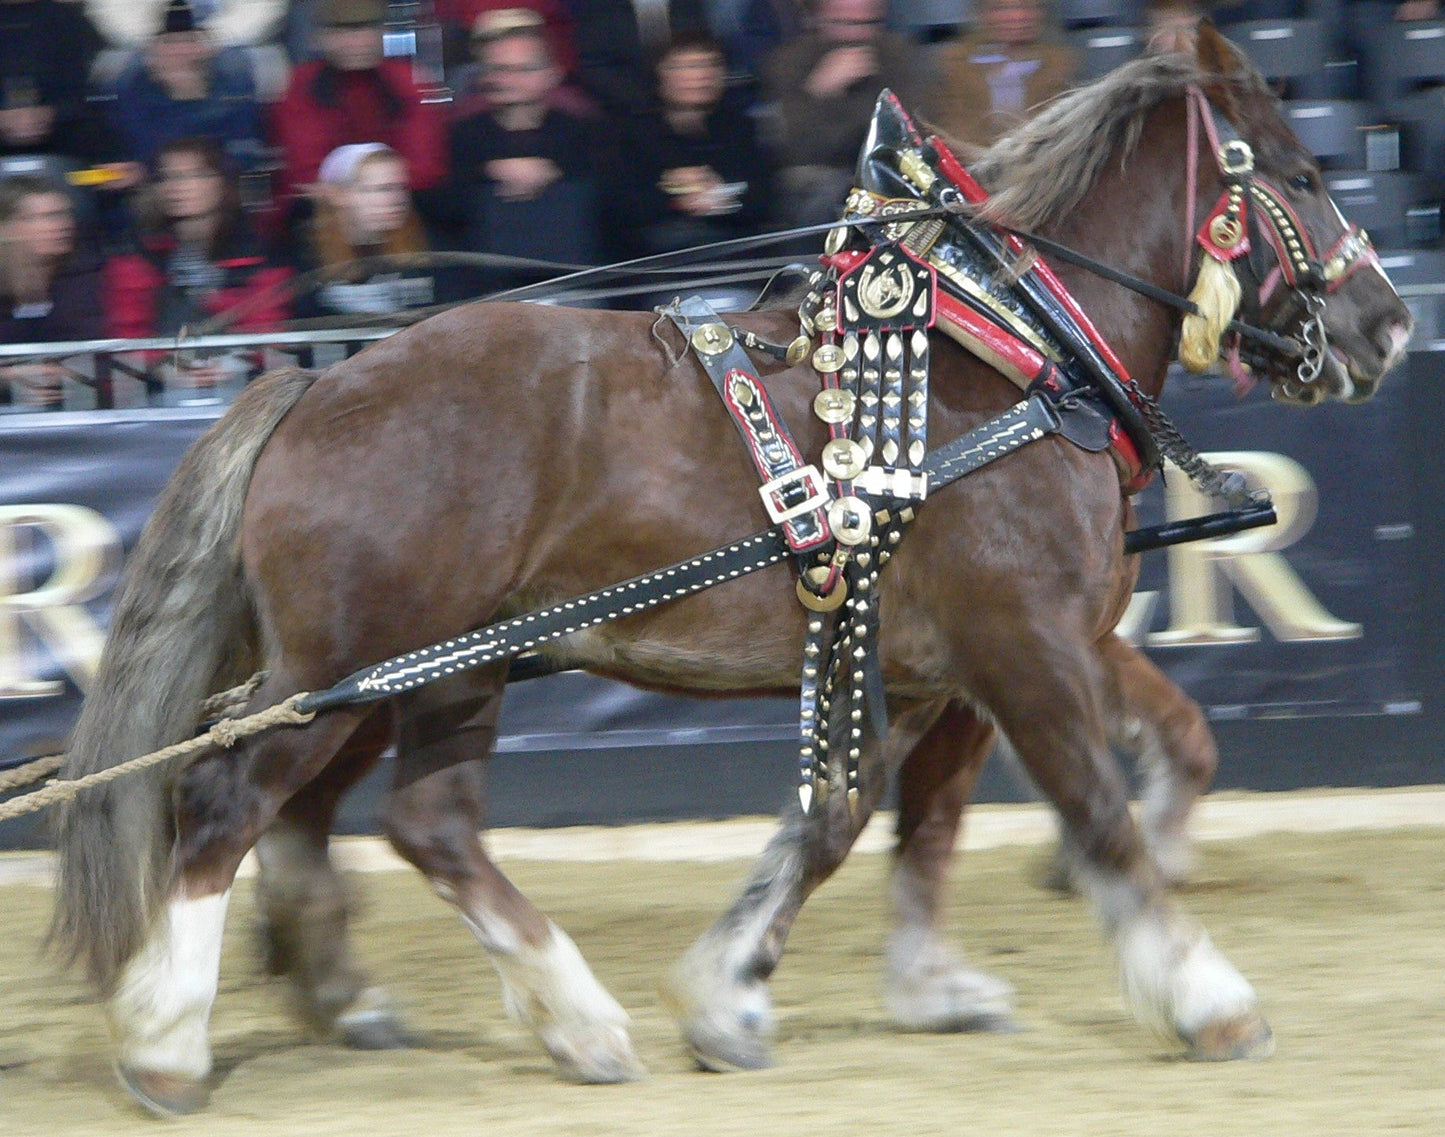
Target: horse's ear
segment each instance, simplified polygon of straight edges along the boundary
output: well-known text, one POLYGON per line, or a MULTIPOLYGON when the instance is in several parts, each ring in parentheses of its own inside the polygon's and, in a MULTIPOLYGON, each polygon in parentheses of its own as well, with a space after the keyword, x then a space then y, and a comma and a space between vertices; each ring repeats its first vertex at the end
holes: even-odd
POLYGON ((1219 32, 1212 21, 1206 17, 1200 20, 1196 33, 1196 58, 1201 73, 1208 75, 1218 75, 1226 78, 1236 75, 1241 69, 1241 56, 1237 49, 1219 32))

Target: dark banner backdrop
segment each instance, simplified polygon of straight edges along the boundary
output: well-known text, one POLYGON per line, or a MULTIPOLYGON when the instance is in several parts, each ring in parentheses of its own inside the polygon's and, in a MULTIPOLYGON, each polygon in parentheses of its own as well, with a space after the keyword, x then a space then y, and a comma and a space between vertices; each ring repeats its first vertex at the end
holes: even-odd
MULTIPOLYGON (((1435 444, 1422 437, 1421 415, 1439 407, 1445 356, 1419 353, 1374 401, 1358 407, 1283 409, 1258 392, 1237 400, 1222 380, 1175 377, 1165 406, 1194 446, 1272 490, 1282 517, 1278 527, 1145 555, 1139 586, 1123 629, 1205 707, 1218 726, 1226 757, 1220 784, 1260 787, 1445 781, 1438 716, 1440 496, 1427 493, 1442 464, 1435 444), (1382 757, 1334 753, 1330 741, 1388 752, 1382 757)), ((0 767, 60 749, 95 663, 119 568, 184 448, 216 418, 216 408, 0 416, 0 767)), ((791 791, 794 701, 687 700, 644 693, 581 674, 565 674, 509 688, 493 778, 494 815, 499 824, 554 824, 774 811, 791 791)), ((1175 470, 1138 499, 1141 525, 1208 508, 1175 470)), ((995 770, 981 788, 984 797, 1014 797, 1027 791, 995 770)), ((33 841, 36 826, 0 826, 0 844, 33 841)), ((348 825, 365 826, 365 804, 348 814, 348 825)))

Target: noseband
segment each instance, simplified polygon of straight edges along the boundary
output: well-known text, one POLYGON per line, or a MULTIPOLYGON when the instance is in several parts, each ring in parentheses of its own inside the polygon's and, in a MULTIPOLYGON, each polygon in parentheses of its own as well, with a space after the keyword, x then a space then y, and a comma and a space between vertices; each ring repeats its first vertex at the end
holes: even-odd
MULTIPOLYGON (((1209 139, 1224 189, 1185 247, 1187 280, 1194 243, 1218 263, 1233 269, 1241 288, 1240 322, 1289 339, 1287 330, 1299 319, 1298 354, 1294 376, 1281 382, 1281 396, 1300 401, 1314 401, 1319 395, 1310 389, 1322 373, 1329 344, 1323 317, 1327 298, 1361 267, 1380 263, 1366 231, 1352 223, 1345 223, 1345 231, 1323 257, 1319 257, 1306 230, 1281 189, 1255 173, 1253 148, 1239 136, 1227 119, 1218 118, 1200 87, 1188 88, 1188 204, 1186 225, 1193 228, 1200 125, 1209 139), (1281 281, 1290 289, 1290 296, 1265 320, 1262 311, 1281 281), (1271 269, 1265 264, 1264 245, 1273 249, 1276 265, 1271 269)), ((1239 361, 1264 369, 1277 359, 1235 336, 1230 352, 1231 368, 1240 379, 1239 361)))

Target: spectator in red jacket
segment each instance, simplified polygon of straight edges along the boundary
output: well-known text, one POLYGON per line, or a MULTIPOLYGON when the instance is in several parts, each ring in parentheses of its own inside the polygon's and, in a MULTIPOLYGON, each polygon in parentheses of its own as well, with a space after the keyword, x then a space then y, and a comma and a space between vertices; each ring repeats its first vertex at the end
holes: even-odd
MULTIPOLYGON (((179 335, 198 328, 231 311, 235 318, 224 322, 224 331, 271 331, 290 315, 282 287, 292 272, 271 262, 252 232, 240 204, 238 179, 218 145, 210 139, 192 138, 169 143, 157 153, 153 183, 141 193, 132 250, 110 258, 105 267, 105 301, 109 335, 128 338, 179 335)), ((237 385, 253 370, 254 360, 244 353, 203 358, 166 359, 159 373, 168 386, 207 388, 226 383, 237 385)))
POLYGON ((413 191, 435 186, 446 174, 445 124, 437 106, 425 102, 406 61, 383 58, 384 0, 323 0, 318 40, 324 58, 296 66, 284 96, 273 112, 273 135, 282 152, 281 208, 289 214, 316 181, 324 157, 341 145, 382 141, 405 158, 413 191))

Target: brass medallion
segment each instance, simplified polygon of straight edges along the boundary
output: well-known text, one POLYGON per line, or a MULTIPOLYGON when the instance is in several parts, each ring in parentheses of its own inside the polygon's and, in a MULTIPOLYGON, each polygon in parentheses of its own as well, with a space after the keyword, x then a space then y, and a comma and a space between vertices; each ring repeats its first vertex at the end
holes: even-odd
MULTIPOLYGON (((796 590, 800 601, 809 611, 822 612, 832 611, 842 606, 847 598, 847 580, 843 574, 839 573, 832 590, 826 594, 820 595, 810 589, 803 579, 799 579, 796 584, 796 590)), ((806 574, 809 582, 816 587, 822 587, 826 582, 830 572, 829 565, 810 567, 806 574)))
POLYGON ((869 507, 860 499, 851 495, 834 500, 829 506, 827 514, 830 527, 836 540, 843 545, 854 546, 862 544, 868 540, 872 532, 872 519, 869 507))
POLYGON ((1226 214, 1221 214, 1213 219, 1210 224, 1209 234, 1212 242, 1219 248, 1227 250, 1236 246, 1240 241, 1243 235, 1243 228, 1238 219, 1226 214))
POLYGON ((819 346, 812 355, 812 364, 815 370, 822 373, 833 373, 840 369, 844 362, 844 355, 842 349, 836 344, 828 343, 819 346))
POLYGON ((851 480, 863 471, 866 461, 866 456, 861 446, 855 441, 848 439, 834 439, 823 446, 821 459, 824 470, 830 477, 839 480, 851 480))
POLYGON ((814 397, 813 406, 815 415, 822 421, 829 424, 839 424, 851 421, 854 416, 856 400, 852 392, 837 388, 829 388, 821 391, 814 397))
POLYGON ((788 365, 795 366, 801 363, 807 358, 811 343, 810 339, 807 335, 799 334, 788 346, 786 353, 786 361, 788 365))
POLYGON ((693 346, 698 352, 709 355, 721 354, 732 346, 733 338, 731 330, 725 325, 718 323, 709 323, 699 327, 692 333, 691 340, 693 346))

